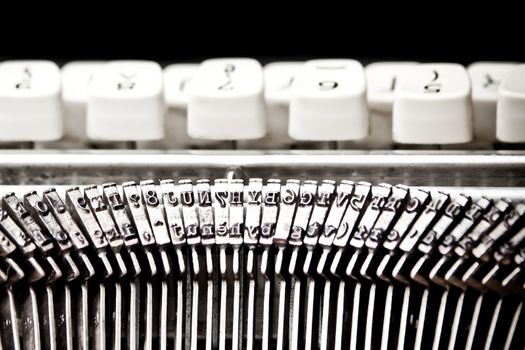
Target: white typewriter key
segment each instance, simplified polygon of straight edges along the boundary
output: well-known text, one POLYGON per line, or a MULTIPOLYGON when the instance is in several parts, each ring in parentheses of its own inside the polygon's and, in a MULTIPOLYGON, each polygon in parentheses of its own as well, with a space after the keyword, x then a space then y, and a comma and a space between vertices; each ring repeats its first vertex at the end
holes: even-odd
POLYGON ((162 91, 162 69, 157 63, 146 61, 113 61, 107 63, 95 74, 88 87, 87 112, 87 134, 90 139, 101 141, 140 141, 161 139, 164 135, 164 107, 162 91))
POLYGON ((470 65, 467 69, 472 85, 472 94, 474 141, 478 145, 488 147, 495 141, 496 119, 496 107, 499 88, 506 74, 516 65, 511 63, 491 62, 477 62, 470 65))
POLYGON ((58 140, 63 134, 63 121, 61 109, 60 92, 61 88, 59 67, 54 63, 49 61, 7 61, 0 64, 0 125, 0 142, 48 141, 58 140))
POLYGON ((443 144, 464 143, 470 141, 472 137, 472 123, 470 103, 470 81, 466 70, 461 66, 457 64, 435 63, 437 64, 421 64, 407 70, 400 76, 398 85, 396 89, 393 110, 393 137, 396 142, 414 144, 443 144))
POLYGON ((198 69, 199 64, 173 64, 164 68, 163 74, 164 94, 164 98, 167 110, 165 117, 165 136, 163 140, 157 141, 140 143, 140 148, 154 148, 173 149, 204 148, 219 148, 224 145, 219 144, 217 141, 203 140, 192 138, 187 134, 187 91, 189 83, 198 69))
POLYGON ((288 116, 291 85, 295 77, 296 72, 303 66, 304 62, 272 62, 264 67, 264 96, 266 104, 266 121, 267 132, 264 138, 254 141, 243 142, 243 148, 259 148, 270 149, 289 148, 293 141, 288 134, 288 116))
POLYGON ((199 65, 197 64, 173 64, 164 68, 164 96, 167 107, 172 108, 179 108, 186 109, 187 105, 187 88, 190 81, 198 69, 199 65))
POLYGON ((62 89, 62 96, 64 116, 64 133, 66 138, 76 140, 86 140, 86 116, 87 94, 88 85, 96 72, 103 66, 104 62, 90 61, 78 61, 68 63, 62 67, 61 71, 62 89))
POLYGON ((400 75, 408 69, 418 64, 415 62, 376 62, 366 66, 365 71, 367 87, 367 96, 368 104, 371 110, 387 113, 391 113, 394 101, 394 97, 395 89, 398 83, 400 75))
POLYGON ((366 139, 359 142, 360 146, 375 148, 390 148, 392 144, 392 109, 394 98, 394 93, 399 77, 404 70, 415 65, 415 62, 376 62, 365 67, 365 71, 367 86, 367 99, 370 110, 370 134, 366 139))
POLYGON ((212 140, 236 140, 257 139, 263 137, 266 131, 265 124, 265 111, 263 93, 263 71, 261 65, 253 59, 233 58, 211 59, 203 62, 190 82, 187 90, 188 104, 188 133, 191 137, 212 140))
POLYGON ((355 60, 335 59, 307 61, 297 74, 292 84, 291 91, 289 125, 289 135, 296 140, 309 141, 337 141, 361 139, 367 136, 369 128, 368 115, 366 100, 366 81, 363 66, 355 60))
POLYGON ((498 97, 497 108, 496 135, 497 139, 503 142, 525 142, 525 64, 520 64, 511 70, 501 84, 498 97))
POLYGON ((289 105, 291 88, 293 82, 297 73, 304 64, 303 62, 273 62, 264 67, 265 90, 264 93, 267 105, 289 105))
POLYGON ((167 108, 166 119, 165 123, 166 131, 165 137, 162 143, 166 148, 175 149, 185 149, 195 145, 195 141, 190 138, 187 133, 187 90, 188 84, 192 77, 198 69, 199 64, 174 64, 167 66, 164 70, 164 96, 167 108))

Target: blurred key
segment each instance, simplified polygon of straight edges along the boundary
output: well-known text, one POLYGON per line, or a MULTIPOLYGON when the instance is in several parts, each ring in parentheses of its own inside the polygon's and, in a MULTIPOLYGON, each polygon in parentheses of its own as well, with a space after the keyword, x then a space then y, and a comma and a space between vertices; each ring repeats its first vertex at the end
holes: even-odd
POLYGON ((54 63, 49 61, 36 61, 7 61, 0 64, 0 125, 0 142, 16 142, 53 141, 59 139, 63 133, 63 120, 61 110, 60 92, 61 88, 59 67, 54 63))
POLYGON ((366 81, 363 66, 355 60, 337 59, 307 61, 297 74, 292 84, 290 104, 289 135, 296 140, 309 141, 337 141, 361 139, 368 135, 369 126, 366 99, 366 81))
POLYGON ((394 100, 394 92, 399 80, 399 76, 409 68, 413 67, 418 64, 415 62, 376 62, 366 66, 365 71, 367 82, 367 98, 370 109, 374 111, 378 111, 387 113, 391 113, 392 111, 394 100))
POLYGON ((141 148, 158 149, 187 149, 193 147, 196 143, 194 139, 190 138, 187 132, 187 88, 190 80, 198 68, 199 64, 172 64, 165 67, 163 71, 163 84, 164 100, 166 105, 165 126, 165 135, 163 139, 154 141, 141 142, 137 145, 141 148))
POLYGON ((497 139, 503 142, 525 142, 525 64, 521 64, 514 67, 508 74, 501 84, 497 104, 497 116, 496 133, 497 139))
POLYGON ((359 145, 368 148, 390 148, 392 145, 392 110, 394 99, 394 93, 399 79, 399 75, 408 68, 417 64, 414 62, 377 62, 368 65, 365 69, 365 73, 367 82, 367 99, 370 112, 370 135, 364 140, 359 142, 359 145))
POLYGON ((177 108, 186 109, 188 100, 187 97, 187 88, 190 81, 198 69, 199 65, 197 64, 173 64, 164 68, 164 95, 167 107, 172 108, 177 108))
POLYGON ((467 69, 472 85, 472 96, 474 137, 473 141, 477 147, 490 148, 495 140, 496 132, 496 106, 498 97, 498 93, 501 83, 508 73, 515 65, 514 63, 491 62, 477 62, 470 65, 467 69))
POLYGON ((64 123, 65 127, 64 132, 66 138, 74 140, 87 140, 86 129, 86 115, 87 93, 88 86, 94 75, 103 65, 103 62, 93 61, 77 61, 65 64, 61 69, 62 89, 62 96, 64 116, 64 123))
POLYGON ((242 143, 244 148, 284 149, 289 148, 293 141, 288 134, 288 122, 290 94, 290 89, 296 73, 302 66, 304 62, 272 62, 264 67, 264 79, 265 85, 264 90, 264 94, 266 106, 266 122, 267 132, 264 138, 253 141, 247 141, 242 143))
POLYGON ((88 87, 87 110, 87 134, 90 139, 101 141, 140 141, 161 139, 164 135, 164 105, 162 91, 162 71, 160 66, 156 63, 148 61, 113 61, 107 63, 95 74, 88 87))
POLYGON ((263 137, 266 131, 265 124, 265 109, 263 95, 264 84, 262 67, 256 60, 243 58, 227 58, 223 59, 211 59, 203 62, 190 82, 187 90, 188 102, 188 133, 191 137, 212 140, 234 140, 257 139, 263 137))
POLYGON ((393 111, 393 137, 396 142, 412 144, 443 144, 464 143, 470 141, 472 137, 472 126, 470 92, 470 81, 466 70, 461 65, 448 63, 432 63, 428 64, 421 64, 407 70, 400 76, 398 85, 396 89, 393 111))
POLYGON ((290 89, 298 71, 304 64, 303 62, 273 62, 264 66, 265 90, 265 97, 267 105, 275 105, 277 104, 288 105, 290 100, 290 89))
POLYGON ((153 142, 141 143, 140 147, 151 148, 176 149, 211 148, 220 148, 225 146, 219 142, 193 138, 188 135, 187 126, 187 103, 188 105, 187 91, 189 83, 199 68, 199 64, 173 64, 164 68, 164 96, 167 107, 165 125, 165 136, 163 140, 153 142))

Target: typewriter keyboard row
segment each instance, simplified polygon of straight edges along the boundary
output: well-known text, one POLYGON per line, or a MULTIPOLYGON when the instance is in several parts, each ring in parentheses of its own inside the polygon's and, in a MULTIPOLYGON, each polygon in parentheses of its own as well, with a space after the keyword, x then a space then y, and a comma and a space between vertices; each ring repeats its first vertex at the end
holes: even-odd
POLYGON ((348 59, 321 59, 302 62, 274 62, 262 67, 258 61, 245 58, 208 59, 200 64, 174 64, 163 67, 152 61, 69 62, 60 68, 51 61, 7 61, 0 63, 0 148, 25 147, 30 142, 32 147, 54 149, 135 147, 149 149, 190 149, 203 148, 281 149, 300 148, 385 149, 436 146, 455 149, 521 148, 525 140, 525 64, 481 62, 465 67, 451 63, 377 62, 364 67, 359 61, 348 59))
POLYGON ((525 317, 523 306, 525 291, 525 202, 495 195, 483 196, 468 192, 462 193, 354 180, 253 178, 241 179, 232 174, 227 177, 111 183, 97 186, 65 187, 2 193, 0 219, 0 349, 290 349, 523 349, 525 317))

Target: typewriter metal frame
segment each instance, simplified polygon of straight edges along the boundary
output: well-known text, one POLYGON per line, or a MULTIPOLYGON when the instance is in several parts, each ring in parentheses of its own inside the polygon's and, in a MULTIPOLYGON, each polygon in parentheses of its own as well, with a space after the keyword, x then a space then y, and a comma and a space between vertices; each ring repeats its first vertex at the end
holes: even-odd
POLYGON ((243 178, 258 177, 263 178, 334 179, 356 179, 377 183, 384 182, 444 189, 454 192, 466 190, 475 195, 486 195, 490 197, 508 197, 512 199, 525 199, 525 151, 321 151, 299 150, 273 151, 199 151, 96 150, 52 151, 5 150, 0 152, 0 185, 7 186, 29 185, 38 186, 82 185, 105 182, 121 183, 129 180, 175 178, 223 177, 228 175, 243 178))

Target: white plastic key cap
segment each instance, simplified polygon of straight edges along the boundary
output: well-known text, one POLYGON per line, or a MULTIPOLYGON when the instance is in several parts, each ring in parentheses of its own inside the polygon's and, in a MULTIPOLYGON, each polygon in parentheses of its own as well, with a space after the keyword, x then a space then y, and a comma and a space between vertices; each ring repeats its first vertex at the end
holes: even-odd
POLYGON ((195 140, 192 140, 187 133, 187 90, 189 82, 197 70, 199 66, 198 64, 173 64, 164 68, 164 94, 167 110, 165 124, 165 138, 161 143, 164 148, 173 149, 186 149, 194 146, 195 140))
POLYGON ((265 98, 267 105, 289 105, 291 87, 297 73, 304 64, 304 62, 272 62, 264 67, 265 91, 265 98))
POLYGON ((394 100, 394 92, 400 76, 404 70, 417 64, 414 62, 377 62, 365 66, 365 72, 367 83, 367 99, 370 112, 370 135, 364 140, 359 142, 358 145, 373 149, 384 148, 390 148, 392 145, 392 108, 394 100))
POLYGON ((495 140, 496 132, 496 108, 499 88, 501 83, 507 74, 516 64, 511 63, 491 62, 477 62, 470 65, 467 70, 471 80, 472 88, 473 123, 474 133, 474 141, 477 145, 491 148, 495 140))
POLYGON ((293 141, 288 134, 288 121, 290 94, 290 89, 296 73, 302 66, 304 62, 272 62, 264 67, 264 94, 266 106, 266 124, 267 132, 264 138, 257 140, 252 140, 241 143, 240 147, 244 148, 269 149, 276 149, 289 148, 293 141))
POLYGON ((458 64, 446 63, 433 63, 429 64, 421 64, 408 69, 401 75, 396 89, 393 110, 393 136, 394 140, 401 143, 422 144, 441 144, 464 143, 470 141, 472 137, 472 124, 470 94, 470 80, 464 67, 458 64))
POLYGON ((367 83, 367 98, 368 104, 371 110, 383 112, 387 113, 391 113, 394 100, 395 89, 399 80, 400 75, 409 68, 413 67, 418 63, 414 62, 376 62, 366 66, 365 72, 367 83))
POLYGON ((86 115, 87 93, 88 86, 95 73, 103 66, 104 62, 90 61, 78 61, 65 64, 61 69, 62 89, 62 98, 64 117, 64 133, 66 138, 76 140, 86 140, 86 115))
POLYGON ((324 59, 307 61, 297 74, 292 84, 290 104, 289 129, 289 135, 296 140, 311 141, 337 141, 361 139, 367 135, 369 127, 366 99, 366 81, 363 66, 355 60, 337 59, 324 59))
POLYGON ((164 68, 164 91, 165 101, 168 108, 177 108, 186 109, 187 105, 187 89, 189 82, 198 69, 199 65, 197 64, 173 64, 164 68))
POLYGON ((234 140, 257 139, 263 137, 266 131, 265 124, 265 111, 263 93, 264 84, 262 67, 256 60, 244 58, 226 58, 222 59, 211 59, 203 62, 189 84, 187 93, 188 99, 188 133, 191 137, 212 140, 234 140))
POLYGON ((161 139, 164 134, 164 109, 161 67, 157 63, 148 61, 113 61, 107 63, 95 74, 88 87, 87 112, 87 134, 90 139, 104 141, 133 141, 156 140, 161 139))
POLYGON ((51 141, 59 139, 63 133, 63 121, 61 109, 60 91, 61 87, 60 78, 60 70, 55 63, 48 61, 38 61, 6 61, 0 64, 0 141, 4 142, 37 141, 51 141))
POLYGON ((503 142, 525 142, 525 64, 519 64, 511 70, 501 84, 499 91, 499 95, 497 105, 497 112, 496 133, 497 139, 503 142))

